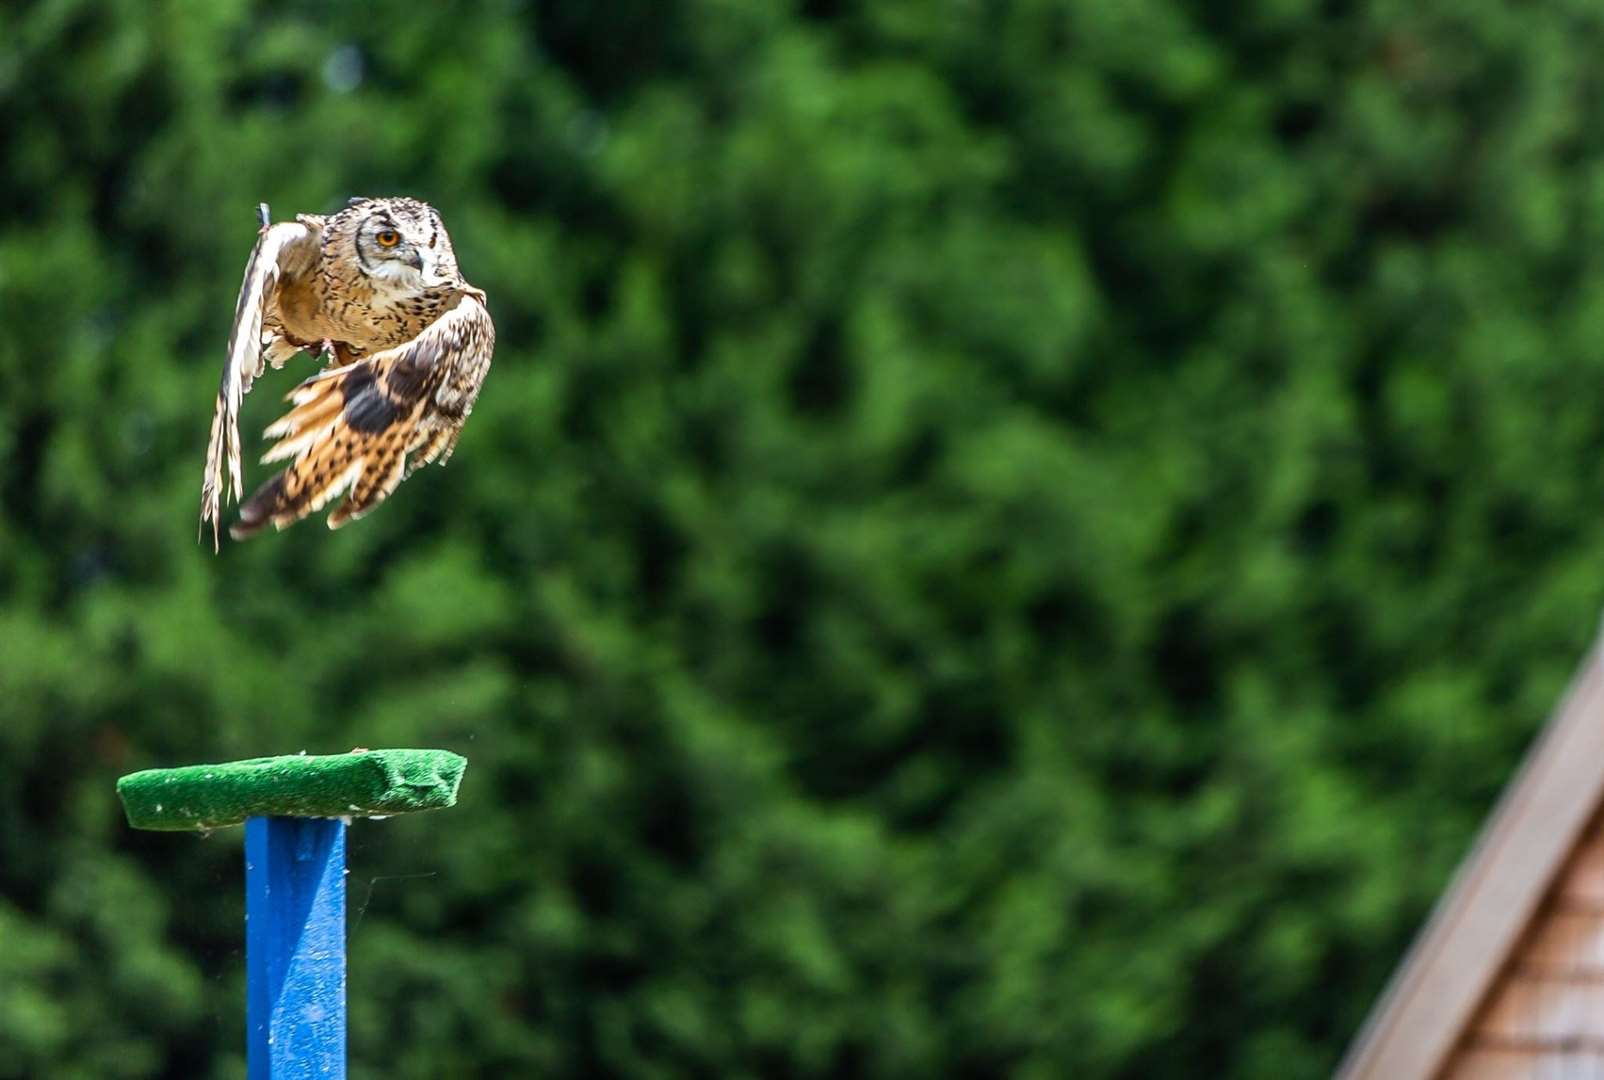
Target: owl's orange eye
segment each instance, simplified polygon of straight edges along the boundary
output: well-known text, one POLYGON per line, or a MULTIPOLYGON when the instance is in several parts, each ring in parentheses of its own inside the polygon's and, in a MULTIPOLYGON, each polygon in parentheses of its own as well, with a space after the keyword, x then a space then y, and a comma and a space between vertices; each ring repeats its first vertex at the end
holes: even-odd
POLYGON ((394 229, 385 229, 375 233, 375 240, 382 247, 387 248, 391 248, 397 245, 400 239, 399 235, 394 229))

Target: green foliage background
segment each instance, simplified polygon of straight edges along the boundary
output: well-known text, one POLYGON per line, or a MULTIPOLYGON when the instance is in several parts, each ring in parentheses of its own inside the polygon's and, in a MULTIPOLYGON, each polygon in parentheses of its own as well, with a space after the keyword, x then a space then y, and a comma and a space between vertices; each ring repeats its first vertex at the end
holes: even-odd
MULTIPOLYGON (((1604 595, 1604 10, 1579 0, 1182 3, 641 0, 473 5, 21 0, 0 9, 0 1076, 242 1076, 241 889, 237 838, 134 834, 120 822, 112 781, 138 767, 360 745, 447 745, 472 761, 459 809, 353 831, 351 1017, 355 1076, 1322 1076, 1329 1070, 1581 653, 1604 595), (313 522, 212 556, 192 527, 211 399, 258 200, 287 214, 332 209, 354 194, 411 193, 437 204, 501 331, 494 371, 452 466, 418 475, 376 515, 335 535, 313 522)), ((297 375, 280 372, 246 405, 257 432, 297 375)))

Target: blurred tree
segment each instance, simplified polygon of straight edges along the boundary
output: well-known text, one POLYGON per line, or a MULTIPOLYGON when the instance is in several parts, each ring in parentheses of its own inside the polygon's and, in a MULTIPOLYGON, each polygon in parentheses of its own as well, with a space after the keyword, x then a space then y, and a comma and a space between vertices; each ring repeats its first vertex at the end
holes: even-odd
MULTIPOLYGON (((910 3, 368 4, 21 0, 0 16, 0 869, 0 1075, 77 1077, 241 1075, 238 851, 234 840, 139 836, 120 824, 111 781, 134 767, 357 745, 450 745, 472 760, 460 810, 353 833, 352 1031, 356 1076, 1324 1076, 1584 646, 1601 599, 1604 275, 1603 13, 1584 3, 910 3), (331 209, 353 194, 412 193, 439 206, 501 329, 496 365, 456 460, 339 535, 308 525, 212 556, 191 533, 210 401, 258 200, 282 214, 331 209)), ((247 428, 268 422, 288 372, 247 403, 247 428)))

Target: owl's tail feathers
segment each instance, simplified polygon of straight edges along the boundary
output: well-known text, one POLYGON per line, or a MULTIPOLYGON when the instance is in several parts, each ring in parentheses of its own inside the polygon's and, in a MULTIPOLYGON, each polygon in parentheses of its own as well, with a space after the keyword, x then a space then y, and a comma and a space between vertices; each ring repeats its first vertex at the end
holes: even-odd
POLYGON ((236 540, 247 539, 270 524, 279 530, 320 509, 344 493, 346 498, 328 517, 329 528, 337 528, 366 514, 394 490, 405 476, 407 451, 413 446, 427 395, 415 395, 410 402, 393 393, 392 355, 330 369, 306 381, 291 394, 292 410, 265 431, 266 437, 279 439, 263 458, 263 463, 293 458, 290 465, 259 488, 241 508, 239 519, 229 531, 236 540))

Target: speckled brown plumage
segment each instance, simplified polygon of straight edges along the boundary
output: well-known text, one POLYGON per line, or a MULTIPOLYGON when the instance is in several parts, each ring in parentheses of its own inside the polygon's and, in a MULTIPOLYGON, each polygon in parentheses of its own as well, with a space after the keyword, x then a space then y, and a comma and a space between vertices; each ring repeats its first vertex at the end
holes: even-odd
POLYGON ((490 365, 495 335, 482 292, 463 281, 445 228, 435 209, 414 199, 354 199, 345 210, 327 217, 309 215, 263 228, 245 273, 212 427, 201 502, 202 529, 210 521, 216 546, 222 496, 227 487, 237 499, 242 489, 238 419, 240 400, 267 363, 278 367, 303 349, 323 346, 331 365, 290 393, 295 407, 265 433, 278 440, 262 460, 291 462, 246 501, 230 534, 240 540, 271 524, 280 529, 346 495, 327 520, 332 529, 367 513, 418 467, 449 458, 490 365))

